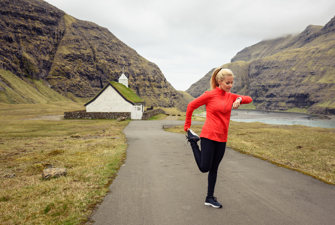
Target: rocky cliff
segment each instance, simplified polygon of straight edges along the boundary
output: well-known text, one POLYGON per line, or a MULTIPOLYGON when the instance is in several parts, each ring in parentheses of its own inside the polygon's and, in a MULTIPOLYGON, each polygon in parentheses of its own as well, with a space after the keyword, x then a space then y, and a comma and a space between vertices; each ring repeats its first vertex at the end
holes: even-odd
MULTIPOLYGON (((301 34, 293 36, 292 35, 271 40, 266 40, 244 49, 233 58, 231 63, 222 66, 230 69, 236 74, 235 83, 232 92, 246 95, 250 95, 253 99, 253 108, 260 110, 271 110, 294 111, 312 113, 335 114, 335 17, 324 26, 309 25, 301 34)), ((206 88, 209 88, 209 82, 210 76, 206 75, 206 83, 206 88)), ((194 97, 199 93, 186 91, 194 97)))
POLYGON ((187 104, 180 93, 174 89, 161 72, 158 66, 142 57, 134 50, 115 37, 110 31, 93 23, 76 19, 53 6, 41 0, 0 0, 0 68, 11 72, 26 81, 33 80, 42 80, 54 90, 73 100, 84 99, 84 101, 94 96, 105 85, 110 81, 117 81, 123 69, 129 80, 129 87, 135 91, 145 101, 147 106, 177 107, 184 110, 187 104))

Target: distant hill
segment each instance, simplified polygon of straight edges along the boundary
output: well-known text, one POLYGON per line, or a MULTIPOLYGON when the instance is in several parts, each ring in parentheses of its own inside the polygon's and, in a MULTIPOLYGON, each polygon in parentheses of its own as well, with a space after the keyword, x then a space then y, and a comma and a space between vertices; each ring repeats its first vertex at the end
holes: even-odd
POLYGON ((188 102, 190 102, 195 98, 193 97, 185 91, 178 91, 179 93, 183 95, 183 98, 188 102))
MULTIPOLYGON (((93 96, 110 81, 117 81, 123 69, 129 80, 129 87, 139 95, 145 102, 147 106, 176 107, 185 111, 188 102, 174 89, 161 72, 158 66, 142 57, 134 50, 115 37, 110 31, 93 23, 76 19, 53 6, 41 0, 0 0, 0 69, 11 72, 25 82, 33 82, 38 81, 67 98, 77 101, 85 101, 93 96)), ((9 95, 9 90, 0 90, 2 96, 9 95)))
POLYGON ((210 79, 212 75, 213 71, 214 73, 215 68, 214 68, 208 72, 205 76, 190 86, 191 87, 186 90, 187 94, 188 93, 195 98, 199 97, 202 94, 207 90, 210 88, 210 79))
POLYGON ((318 34, 318 32, 324 27, 322 26, 309 25, 303 32, 298 35, 292 36, 294 35, 287 35, 287 36, 269 40, 265 40, 244 49, 238 53, 232 58, 231 62, 240 61, 251 61, 262 58, 270 56, 285 50, 299 48, 310 42, 312 37, 318 34))
MULTIPOLYGON (((260 110, 271 110, 292 111, 312 113, 331 114, 335 114, 335 16, 324 26, 318 26, 310 25, 301 34, 293 36, 291 35, 284 37, 262 41, 239 52, 236 56, 232 58, 231 63, 225 64, 221 67, 230 68, 236 76, 232 92, 245 95, 250 95, 253 99, 253 104, 249 107, 260 110)), ((193 85, 186 91, 194 97, 198 97, 199 93, 191 89, 194 86, 203 86, 201 90, 206 90, 209 86, 210 74, 206 74, 203 79, 193 85)))

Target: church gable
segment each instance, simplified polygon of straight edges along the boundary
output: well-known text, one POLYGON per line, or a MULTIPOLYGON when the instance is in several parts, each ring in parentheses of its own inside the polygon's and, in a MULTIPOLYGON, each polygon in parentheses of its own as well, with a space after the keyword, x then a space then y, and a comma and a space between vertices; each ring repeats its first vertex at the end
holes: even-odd
POLYGON ((111 81, 113 82, 108 83, 96 96, 84 105, 85 106, 87 106, 93 102, 97 99, 101 97, 100 96, 108 87, 112 87, 119 95, 123 97, 125 101, 127 101, 133 105, 139 103, 143 103, 144 105, 144 101, 135 93, 129 88, 126 87, 122 84, 115 82, 111 81))
POLYGON ((134 104, 126 99, 111 85, 107 85, 101 93, 100 91, 99 96, 98 96, 92 101, 88 104, 85 105, 86 107, 87 112, 131 112, 134 104))
POLYGON ((86 112, 131 112, 131 119, 141 119, 144 109, 144 101, 132 90, 128 86, 128 79, 123 73, 119 80, 119 83, 113 81, 109 83, 91 100, 85 104, 86 108, 86 112))
POLYGON ((87 112, 131 112, 131 119, 141 119, 144 108, 144 101, 135 93, 129 88, 124 85, 124 84, 112 81, 105 86, 92 100, 85 104, 87 112))

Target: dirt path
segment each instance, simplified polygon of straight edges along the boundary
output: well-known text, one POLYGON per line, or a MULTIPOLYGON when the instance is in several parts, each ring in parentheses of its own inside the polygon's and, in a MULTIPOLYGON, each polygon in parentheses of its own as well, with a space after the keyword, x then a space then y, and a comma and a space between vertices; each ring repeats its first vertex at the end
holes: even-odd
POLYGON ((219 168, 215 194, 223 205, 223 209, 215 209, 204 205, 207 186, 207 174, 202 174, 196 166, 190 147, 187 143, 184 135, 166 132, 161 128, 165 125, 182 125, 184 121, 132 121, 124 130, 128 141, 127 158, 118 175, 110 187, 110 192, 93 215, 92 219, 95 225, 104 224, 110 224, 127 225, 132 224, 159 225, 236 224, 259 224, 284 225, 334 224, 335 218, 335 186, 326 184, 306 175, 280 167, 253 157, 239 153, 227 148, 226 154, 219 168))

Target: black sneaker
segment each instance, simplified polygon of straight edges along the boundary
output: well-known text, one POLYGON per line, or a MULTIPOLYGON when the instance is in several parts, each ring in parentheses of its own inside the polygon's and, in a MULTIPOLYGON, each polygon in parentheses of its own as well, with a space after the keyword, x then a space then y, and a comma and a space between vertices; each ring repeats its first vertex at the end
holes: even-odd
POLYGON ((195 132, 190 129, 187 131, 186 139, 187 137, 188 141, 192 141, 191 140, 196 142, 200 140, 200 138, 195 132))
POLYGON ((212 196, 210 197, 206 197, 205 203, 203 203, 207 206, 211 206, 215 208, 222 208, 222 205, 218 202, 216 197, 212 196))

